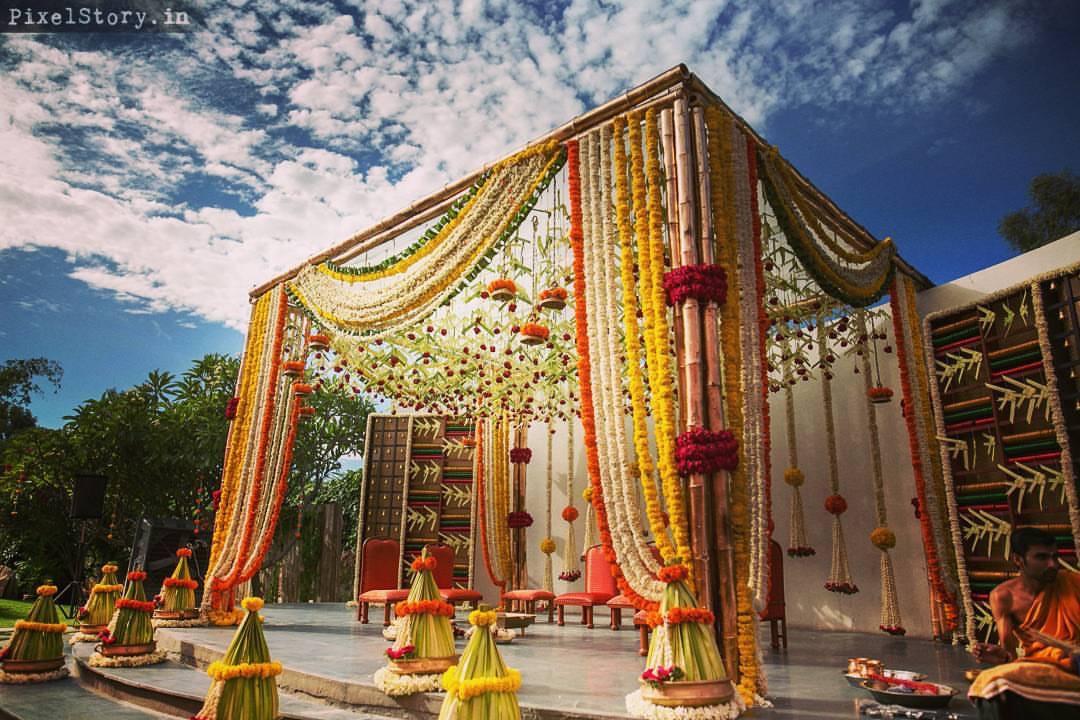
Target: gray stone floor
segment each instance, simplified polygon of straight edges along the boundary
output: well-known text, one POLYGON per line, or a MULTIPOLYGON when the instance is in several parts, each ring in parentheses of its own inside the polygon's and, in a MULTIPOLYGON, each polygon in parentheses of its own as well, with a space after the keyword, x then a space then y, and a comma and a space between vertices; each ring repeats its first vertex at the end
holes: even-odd
MULTIPOLYGON (((849 656, 880 658, 889 667, 922 671, 933 680, 967 690, 962 671, 975 663, 963 650, 927 641, 866 634, 791 630, 788 651, 773 652, 768 648, 767 627, 762 627, 771 709, 754 709, 747 718, 859 718, 858 702, 871 700, 867 692, 848 686, 841 674, 849 656)), ((607 618, 598 610, 595 629, 589 630, 575 623, 576 617, 568 613, 568 623, 563 629, 542 621, 529 627, 526 636, 500 648, 508 664, 521 670, 525 681, 518 697, 524 710, 545 708, 569 715, 616 718, 625 717, 623 697, 635 689, 644 660, 636 654, 637 634, 630 626, 616 633, 606 628, 607 618)), ((353 611, 341 605, 328 605, 268 606, 264 609, 267 640, 274 658, 309 680, 322 680, 314 693, 346 693, 353 699, 365 697, 374 671, 384 663, 383 652, 388 643, 381 637, 381 624, 359 625, 353 611)), ((232 635, 228 629, 170 629, 164 642, 204 648, 214 654, 223 652, 232 635)), ((948 709, 963 718, 975 715, 966 700, 959 696, 948 709)))
MULTIPOLYGON (((359 625, 352 610, 339 604, 268 606, 264 609, 266 637, 273 656, 287 667, 278 684, 290 692, 281 692, 281 710, 288 717, 310 720, 376 719, 394 717, 432 717, 440 703, 440 696, 419 696, 400 702, 389 699, 372 687, 371 674, 384 663, 381 624, 359 625), (376 708, 370 712, 344 708, 335 703, 376 708)), ((606 628, 607 617, 597 613, 596 628, 590 631, 572 621, 562 628, 542 622, 529 627, 526 636, 500 648, 507 663, 521 670, 525 681, 518 698, 526 718, 624 718, 624 696, 636 688, 643 661, 636 653, 638 635, 629 627, 615 633, 606 628)), ((866 634, 791 630, 789 650, 774 652, 767 647, 767 629, 763 627, 764 658, 773 708, 755 708, 746 718, 859 718, 859 704, 871 701, 867 692, 848 686, 841 674, 849 656, 878 657, 890 667, 923 671, 933 680, 966 690, 963 671, 974 663, 962 650, 932 642, 866 634)), ((28 720, 72 720, 76 718, 107 717, 111 720, 150 720, 165 716, 94 693, 72 678, 38 686, 0 686, 0 716, 28 720)), ((210 683, 205 674, 190 665, 171 661, 151 667, 100 671, 107 682, 158 698, 158 709, 174 702, 178 709, 202 698, 210 683)), ((223 653, 232 636, 232 629, 203 628, 159 630, 159 646, 183 656, 188 663, 204 665, 223 653)), ((975 716, 971 707, 961 695, 947 710, 963 719, 975 716)), ((92 648, 83 644, 75 652, 87 656, 92 648)))

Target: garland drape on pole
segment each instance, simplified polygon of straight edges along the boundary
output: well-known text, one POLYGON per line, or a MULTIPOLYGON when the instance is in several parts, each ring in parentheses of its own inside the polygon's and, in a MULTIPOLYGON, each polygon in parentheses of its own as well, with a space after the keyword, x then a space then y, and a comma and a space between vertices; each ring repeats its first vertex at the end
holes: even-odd
POLYGON ((236 618, 233 611, 236 590, 257 572, 273 537, 281 505, 285 495, 302 396, 312 389, 281 372, 284 352, 290 351, 290 359, 302 361, 304 322, 296 315, 292 319, 283 288, 279 286, 258 299, 254 306, 238 383, 236 415, 230 427, 221 489, 222 493, 212 546, 202 607, 215 623, 232 624, 236 618))

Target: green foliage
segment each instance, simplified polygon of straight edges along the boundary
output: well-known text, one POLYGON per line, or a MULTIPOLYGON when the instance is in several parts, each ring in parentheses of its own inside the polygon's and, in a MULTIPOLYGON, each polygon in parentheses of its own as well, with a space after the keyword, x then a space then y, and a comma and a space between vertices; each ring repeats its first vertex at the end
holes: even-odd
POLYGON ((17 432, 34 427, 36 423, 36 419, 27 407, 30 403, 32 395, 43 393, 40 381, 46 381, 56 389, 59 388, 63 373, 59 364, 44 357, 25 359, 14 359, 5 361, 0 367, 0 441, 6 441, 17 432))
POLYGON ((236 358, 210 354, 194 363, 180 378, 159 370, 152 372, 144 383, 125 391, 109 390, 98 399, 82 402, 60 430, 33 428, 13 436, 2 448, 3 463, 9 467, 0 478, 0 562, 14 567, 20 585, 32 584, 47 575, 65 582, 76 574, 78 532, 67 516, 75 473, 92 471, 109 476, 103 521, 86 523, 88 564, 127 556, 139 516, 192 518, 209 504, 210 491, 219 483, 228 428, 223 409, 232 395, 239 364, 236 358))
POLYGON ((1080 229, 1080 177, 1067 170, 1057 173, 1040 174, 1031 181, 1029 189, 1032 206, 1004 215, 999 224, 998 232, 1017 252, 1026 252, 1056 240, 1080 229))

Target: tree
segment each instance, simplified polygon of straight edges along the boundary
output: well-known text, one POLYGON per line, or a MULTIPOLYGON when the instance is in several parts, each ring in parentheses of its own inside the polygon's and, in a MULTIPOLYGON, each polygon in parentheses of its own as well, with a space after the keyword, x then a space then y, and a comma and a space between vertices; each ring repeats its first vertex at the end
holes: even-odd
POLYGON ((998 232, 1017 252, 1026 252, 1051 242, 1080 229, 1080 177, 1067 170, 1058 173, 1037 175, 1031 182, 1029 192, 1032 202, 1031 206, 1005 215, 999 223, 998 232))
POLYGON ((36 419, 28 408, 32 395, 43 393, 39 379, 50 383, 55 389, 59 389, 63 373, 62 369, 58 363, 39 356, 38 358, 6 360, 0 367, 0 441, 7 441, 17 432, 36 426, 36 419))

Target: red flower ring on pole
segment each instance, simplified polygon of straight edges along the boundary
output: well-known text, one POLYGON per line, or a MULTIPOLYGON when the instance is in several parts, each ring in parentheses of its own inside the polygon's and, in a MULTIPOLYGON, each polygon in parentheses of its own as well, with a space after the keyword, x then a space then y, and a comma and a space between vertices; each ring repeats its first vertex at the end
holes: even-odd
POLYGON ((516 463, 526 464, 531 461, 532 453, 531 449, 526 447, 515 447, 510 450, 510 459, 511 463, 516 463))
POLYGON ((691 428, 677 437, 675 454, 679 474, 683 476, 694 474, 708 474, 722 470, 734 470, 738 465, 738 442, 729 430, 713 431, 701 428, 691 428))
POLYGON ((683 265, 664 274, 663 283, 668 305, 674 306, 689 298, 696 299, 704 303, 711 302, 719 306, 725 302, 727 291, 726 273, 721 266, 714 264, 683 265))
POLYGON ((509 527, 514 529, 521 528, 529 528, 533 523, 533 518, 527 511, 515 511, 508 514, 507 522, 509 527))

